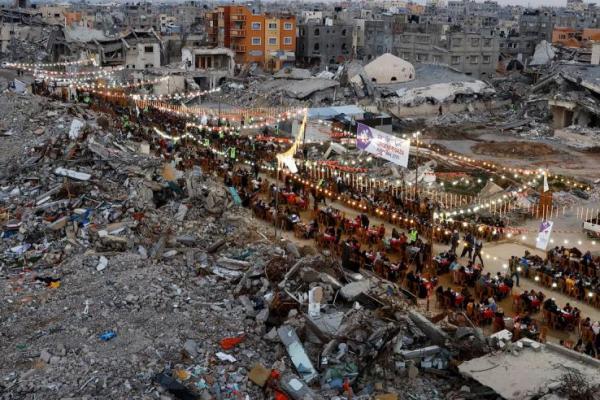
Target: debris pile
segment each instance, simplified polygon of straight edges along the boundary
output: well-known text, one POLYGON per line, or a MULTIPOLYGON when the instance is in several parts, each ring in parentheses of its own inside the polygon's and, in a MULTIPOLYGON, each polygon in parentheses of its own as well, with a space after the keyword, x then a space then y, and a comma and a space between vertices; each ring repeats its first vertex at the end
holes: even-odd
POLYGON ((0 388, 4 398, 64 398, 71 397, 197 399, 263 398, 272 394, 283 399, 328 398, 441 399, 459 395, 465 384, 455 366, 479 338, 477 333, 454 326, 445 331, 415 310, 414 299, 393 284, 368 273, 358 274, 343 270, 337 261, 291 243, 269 241, 266 235, 270 228, 253 219, 247 209, 238 208, 217 178, 196 166, 183 172, 148 149, 149 138, 134 140, 125 133, 111 132, 100 114, 74 106, 15 96, 5 116, 15 133, 5 138, 4 173, 1 178, 1 276, 5 283, 0 312, 0 348, 4 361, 0 367, 0 388), (30 115, 20 110, 38 110, 30 115))

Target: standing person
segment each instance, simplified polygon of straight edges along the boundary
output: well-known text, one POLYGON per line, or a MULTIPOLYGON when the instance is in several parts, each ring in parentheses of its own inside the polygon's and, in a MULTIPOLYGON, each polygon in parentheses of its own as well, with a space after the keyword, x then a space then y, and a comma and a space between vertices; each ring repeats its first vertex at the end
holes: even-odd
POLYGON ((479 258, 482 268, 483 270, 484 265, 483 258, 482 260, 481 252, 483 245, 482 239, 477 239, 475 243, 473 257, 471 261, 472 261, 473 264, 478 256, 479 258))
POLYGON ((509 262, 510 277, 511 279, 515 276, 516 286, 520 287, 519 273, 518 268, 518 261, 517 257, 513 255, 510 259, 509 262))
POLYGON ((454 230, 454 231, 451 238, 451 247, 449 252, 456 254, 456 251, 459 244, 460 237, 458 231, 459 230, 454 230))
POLYGON ((420 274, 423 272, 424 262, 424 246, 420 246, 418 253, 416 255, 415 260, 416 268, 415 266, 416 272, 416 273, 420 274))
POLYGON ((367 230, 369 227, 370 222, 368 217, 366 214, 362 213, 360 217, 361 219, 361 224, 363 228, 363 229, 367 230))
POLYGON ((465 243, 465 244, 462 252, 460 258, 464 257, 467 253, 470 260, 472 258, 473 244, 474 240, 473 236, 470 232, 464 237, 465 243))

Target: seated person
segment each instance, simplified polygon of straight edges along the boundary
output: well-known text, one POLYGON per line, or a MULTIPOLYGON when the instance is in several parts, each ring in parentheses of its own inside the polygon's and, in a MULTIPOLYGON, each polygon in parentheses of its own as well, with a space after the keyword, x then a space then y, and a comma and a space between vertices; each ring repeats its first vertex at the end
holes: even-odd
POLYGON ((570 313, 573 311, 573 307, 569 304, 571 303, 566 303, 565 307, 563 309, 565 312, 570 313))
POLYGON ((385 236, 385 228, 384 223, 381 223, 377 230, 378 234, 379 237, 382 238, 385 236))
POLYGON ((533 321, 529 312, 526 314, 521 319, 520 317, 520 322, 525 325, 529 326, 532 322, 533 321))
POLYGON ((544 310, 549 311, 553 313, 557 313, 558 311, 558 307, 555 302, 555 299, 551 298, 550 298, 545 301, 543 306, 544 310))
POLYGON ((315 233, 318 231, 318 224, 316 220, 312 220, 308 225, 306 231, 305 236, 306 234, 306 238, 313 238, 315 233))
POLYGON ((520 295, 520 299, 523 305, 525 310, 529 310, 531 307, 531 301, 529 292, 525 291, 520 295))
POLYGON ((489 308, 495 313, 497 312, 498 308, 497 304, 496 303, 494 298, 493 297, 489 297, 487 302, 488 308, 489 308))

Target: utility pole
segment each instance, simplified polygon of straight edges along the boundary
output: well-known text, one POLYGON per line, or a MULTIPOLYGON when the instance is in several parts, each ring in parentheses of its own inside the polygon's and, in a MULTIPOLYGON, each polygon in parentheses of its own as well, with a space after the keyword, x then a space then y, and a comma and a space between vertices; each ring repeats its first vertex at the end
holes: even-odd
POLYGON ((419 155, 419 139, 420 131, 418 131, 413 134, 413 137, 415 137, 416 143, 416 153, 415 180, 415 200, 416 200, 418 193, 418 173, 419 159, 418 161, 419 155))

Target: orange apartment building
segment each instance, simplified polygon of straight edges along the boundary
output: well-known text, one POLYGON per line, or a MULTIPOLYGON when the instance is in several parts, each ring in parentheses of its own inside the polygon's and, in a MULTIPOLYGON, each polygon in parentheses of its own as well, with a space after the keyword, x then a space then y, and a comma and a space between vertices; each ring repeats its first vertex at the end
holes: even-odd
POLYGON ((552 34, 552 43, 556 45, 561 45, 566 47, 575 48, 588 47, 593 42, 600 41, 600 29, 591 28, 577 29, 566 27, 554 27, 552 34))
POLYGON ((229 5, 219 7, 206 14, 208 40, 211 46, 231 48, 236 54, 236 63, 241 64, 256 63, 271 71, 276 71, 295 62, 296 36, 296 18, 292 15, 273 15, 262 13, 257 13, 244 6, 229 5))

